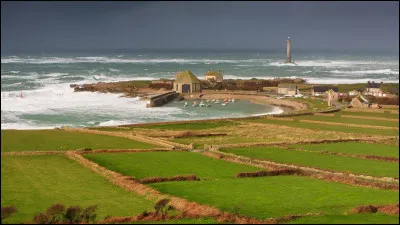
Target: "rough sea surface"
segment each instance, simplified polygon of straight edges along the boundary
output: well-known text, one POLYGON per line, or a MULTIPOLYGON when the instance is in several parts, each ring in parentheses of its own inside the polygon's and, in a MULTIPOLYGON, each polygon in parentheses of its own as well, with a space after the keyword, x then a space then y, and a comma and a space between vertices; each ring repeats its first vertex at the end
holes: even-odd
POLYGON ((399 82, 399 55, 367 54, 308 53, 292 55, 296 65, 284 64, 285 55, 280 53, 234 52, 219 53, 195 52, 185 52, 181 53, 176 51, 159 53, 140 52, 96 53, 68 53, 29 55, 1 56, 1 129, 37 129, 70 126, 78 127, 87 126, 115 125, 147 122, 224 117, 234 117, 282 112, 279 108, 256 105, 245 101, 240 101, 223 107, 220 105, 207 108, 195 109, 191 107, 183 107, 183 103, 174 103, 160 108, 145 108, 146 103, 141 101, 137 98, 119 98, 120 94, 108 94, 85 92, 74 93, 69 85, 73 83, 78 84, 98 82, 92 76, 101 74, 101 81, 105 82, 149 79, 172 78, 176 71, 189 69, 202 80, 208 69, 221 70, 224 74, 224 78, 243 79, 256 78, 265 79, 278 77, 303 78, 310 83, 330 84, 349 83, 365 83, 370 80, 377 82, 399 82))

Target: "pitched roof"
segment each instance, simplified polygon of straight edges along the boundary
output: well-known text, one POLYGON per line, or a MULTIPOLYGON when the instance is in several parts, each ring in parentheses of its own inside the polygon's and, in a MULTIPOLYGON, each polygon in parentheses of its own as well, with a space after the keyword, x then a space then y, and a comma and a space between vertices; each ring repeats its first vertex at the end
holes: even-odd
POLYGON ((297 89, 297 85, 295 84, 287 83, 289 84, 278 84, 278 88, 288 88, 290 90, 295 90, 297 89))
POLYGON ((336 92, 338 92, 338 88, 337 87, 327 86, 315 86, 313 87, 312 87, 315 93, 316 92, 325 92, 331 89, 336 92))
POLYGON ((189 70, 188 70, 181 72, 177 72, 176 75, 178 75, 175 81, 175 83, 201 83, 201 81, 189 70))
POLYGON ((206 75, 213 76, 220 76, 223 74, 219 71, 210 71, 212 70, 209 71, 204 75, 208 76, 206 75))
POLYGON ((380 88, 381 87, 383 83, 379 83, 371 82, 367 81, 369 82, 367 83, 366 88, 380 88))

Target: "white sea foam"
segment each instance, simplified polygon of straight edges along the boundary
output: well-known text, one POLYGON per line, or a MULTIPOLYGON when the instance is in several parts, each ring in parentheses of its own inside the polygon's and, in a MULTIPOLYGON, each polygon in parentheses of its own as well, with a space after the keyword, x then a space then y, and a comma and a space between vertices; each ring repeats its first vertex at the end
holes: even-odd
POLYGON ((267 113, 254 114, 251 116, 258 116, 267 115, 282 114, 280 113, 284 112, 281 108, 277 107, 273 107, 273 110, 272 111, 267 113))
POLYGON ((107 68, 112 72, 120 72, 122 70, 111 68, 107 68))
POLYGON ((1 59, 1 64, 14 63, 37 64, 58 64, 81 63, 138 63, 142 64, 151 63, 172 63, 187 64, 206 63, 213 64, 226 63, 261 62, 268 62, 268 60, 260 59, 230 60, 232 59, 196 59, 174 58, 157 58, 143 59, 133 58, 95 57, 52 57, 30 58, 9 57, 5 57, 1 59))
POLYGON ((381 82, 388 83, 399 83, 399 80, 393 79, 373 79, 369 78, 361 79, 355 79, 347 78, 349 79, 343 78, 317 78, 313 77, 309 78, 305 78, 308 84, 347 84, 362 83, 366 83, 369 81, 381 82))
POLYGON ((282 62, 283 61, 272 62, 267 65, 272 66, 276 66, 280 67, 284 66, 293 67, 316 67, 337 68, 348 68, 363 65, 369 66, 374 65, 394 65, 392 66, 398 65, 398 62, 394 61, 387 62, 379 61, 357 61, 351 60, 353 61, 339 60, 297 60, 299 61, 295 61, 295 64, 282 62))
POLYGON ((21 71, 10 71, 10 73, 16 74, 20 72, 21 71))
POLYGON ((363 70, 345 71, 337 70, 327 71, 327 72, 335 74, 350 74, 354 75, 373 74, 380 74, 391 75, 389 74, 395 75, 399 75, 399 71, 397 69, 397 71, 389 69, 378 69, 376 70, 363 70))

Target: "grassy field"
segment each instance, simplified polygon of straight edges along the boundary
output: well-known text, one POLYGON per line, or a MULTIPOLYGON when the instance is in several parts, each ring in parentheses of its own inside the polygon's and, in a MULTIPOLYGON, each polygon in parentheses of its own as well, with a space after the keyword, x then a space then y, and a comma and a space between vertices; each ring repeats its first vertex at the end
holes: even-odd
POLYGON ((371 129, 352 127, 339 126, 335 125, 317 124, 308 123, 295 121, 285 121, 273 120, 265 119, 261 118, 263 119, 259 119, 247 120, 250 122, 258 122, 263 123, 272 124, 302 128, 319 130, 328 131, 334 131, 346 133, 353 133, 368 134, 375 135, 394 136, 398 136, 399 132, 398 130, 389 130, 371 129))
POLYGON ((287 222, 289 224, 399 224, 399 216, 394 216, 377 213, 375 214, 362 214, 332 215, 310 216, 300 218, 287 222))
POLYGON ((260 170, 259 168, 238 164, 228 162, 210 158, 197 153, 183 152, 143 152, 139 153, 124 153, 102 154, 88 154, 83 156, 97 163, 102 166, 125 175, 133 176, 140 179, 142 178, 155 176, 162 177, 169 177, 177 175, 185 175, 196 174, 199 178, 208 180, 212 179, 231 178, 237 173, 241 172, 256 171, 260 170))
POLYGON ((16 151, 28 151, 51 150, 72 150, 81 148, 104 149, 147 149, 157 147, 154 145, 140 142, 125 138, 94 134, 82 133, 59 130, 1 130, 1 152, 16 151))
POLYGON ((98 205, 98 219, 103 219, 106 215, 119 216, 128 216, 137 214, 147 210, 151 210, 154 204, 151 202, 113 185, 98 175, 83 167, 74 161, 68 159, 63 156, 51 155, 44 155, 40 156, 9 156, 1 158, 1 206, 16 205, 18 212, 2 222, 7 223, 14 223, 30 221, 33 219, 35 213, 42 212, 55 203, 61 203, 67 206, 78 205, 85 207, 96 204, 98 205))
POLYGON ((350 124, 365 125, 380 126, 395 127, 399 127, 399 126, 398 122, 390 121, 373 120, 369 119, 351 118, 343 118, 339 116, 341 115, 329 116, 328 116, 306 115, 308 116, 302 116, 294 117, 295 120, 308 120, 323 121, 330 122, 343 123, 350 124))
POLYGON ((200 122, 183 123, 171 124, 166 124, 154 125, 146 126, 143 128, 152 129, 156 129, 177 130, 199 130, 208 129, 226 126, 231 126, 236 124, 236 123, 232 121, 220 120, 220 121, 200 122))
POLYGON ((314 212, 341 213, 347 212, 356 206, 370 204, 388 204, 397 203, 399 196, 398 191, 382 190, 368 188, 356 187, 338 183, 328 182, 307 177, 291 176, 277 176, 275 177, 249 178, 237 179, 227 179, 212 181, 186 182, 171 182, 150 184, 155 188, 162 192, 185 198, 201 203, 215 206, 221 210, 263 219, 271 217, 279 217, 290 214, 294 214, 314 212))
POLYGON ((358 174, 362 174, 381 177, 392 177, 399 178, 399 164, 394 162, 390 162, 371 160, 348 157, 332 155, 327 155, 316 152, 306 152, 286 150, 275 147, 251 147, 249 148, 238 148, 222 149, 221 151, 243 156, 254 158, 271 160, 275 162, 299 165, 343 172, 350 172, 358 174))
POLYGON ((305 98, 307 99, 299 98, 295 98, 290 100, 295 101, 303 103, 307 105, 307 110, 312 111, 316 111, 328 109, 334 107, 328 106, 327 102, 322 100, 323 99, 317 99, 305 98))
POLYGON ((397 146, 393 146, 380 144, 376 144, 356 142, 343 142, 339 143, 332 143, 310 144, 305 144, 291 145, 292 148, 298 148, 306 150, 317 151, 323 151, 336 152, 352 154, 373 155, 379 156, 394 157, 399 158, 399 149, 397 146))
POLYGON ((384 118, 399 119, 399 114, 393 114, 391 113, 387 110, 385 110, 384 113, 380 113, 364 112, 356 112, 342 111, 335 113, 338 115, 349 115, 360 116, 373 117, 384 118))
POLYGON ((209 218, 188 218, 186 219, 177 219, 162 221, 144 221, 134 222, 130 224, 218 224, 218 223, 215 219, 209 218))

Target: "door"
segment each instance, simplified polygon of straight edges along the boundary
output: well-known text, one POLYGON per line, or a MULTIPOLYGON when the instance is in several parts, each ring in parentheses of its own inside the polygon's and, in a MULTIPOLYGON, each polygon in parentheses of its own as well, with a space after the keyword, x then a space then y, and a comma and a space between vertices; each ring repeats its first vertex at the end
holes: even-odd
POLYGON ((190 93, 190 84, 183 84, 182 87, 182 93, 190 93))

